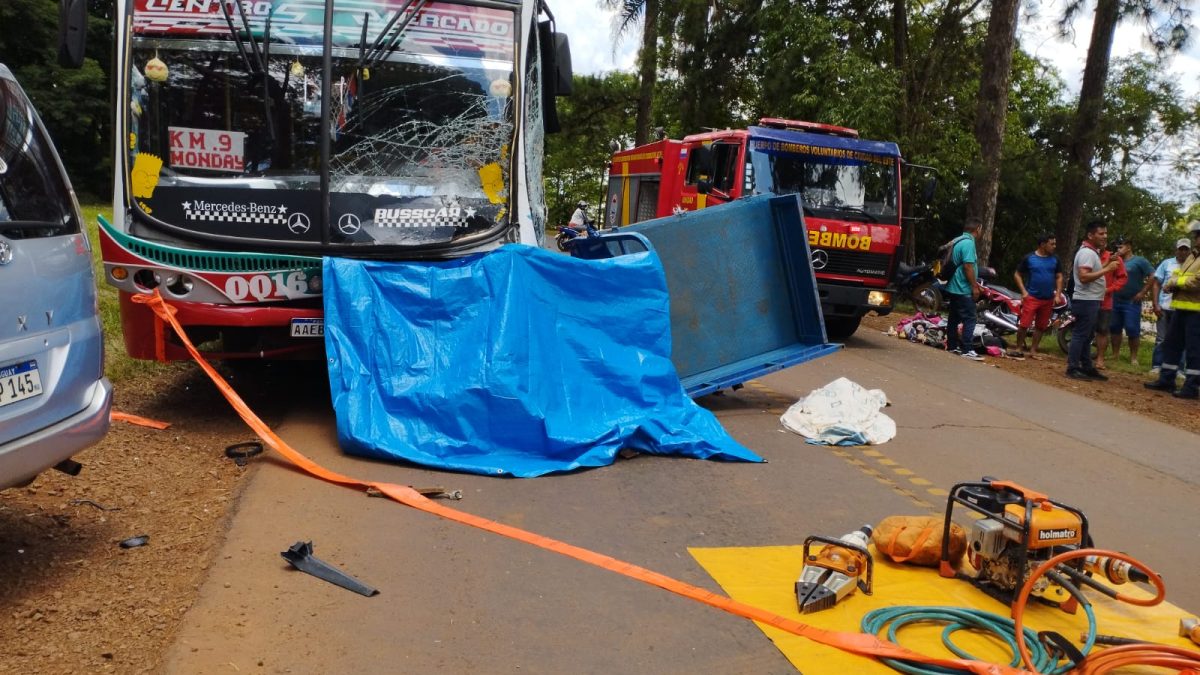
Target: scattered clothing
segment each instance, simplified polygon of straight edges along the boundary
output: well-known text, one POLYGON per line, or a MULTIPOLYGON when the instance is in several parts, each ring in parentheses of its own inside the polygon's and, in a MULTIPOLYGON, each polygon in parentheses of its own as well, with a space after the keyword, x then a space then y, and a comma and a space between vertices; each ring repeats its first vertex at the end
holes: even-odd
POLYGON ((791 406, 780 419, 785 428, 806 438, 810 445, 880 445, 896 436, 896 423, 880 410, 889 404, 885 393, 880 389, 868 390, 846 378, 840 378, 823 387, 815 390, 791 406))

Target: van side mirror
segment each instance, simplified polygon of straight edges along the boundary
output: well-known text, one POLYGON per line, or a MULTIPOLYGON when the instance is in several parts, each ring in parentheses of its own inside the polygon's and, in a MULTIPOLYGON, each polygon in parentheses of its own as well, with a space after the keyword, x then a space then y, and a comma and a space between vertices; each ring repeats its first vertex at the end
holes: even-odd
POLYGON ((61 66, 71 68, 81 68, 85 56, 86 38, 88 23, 88 5, 87 0, 60 0, 59 35, 58 62, 61 66))

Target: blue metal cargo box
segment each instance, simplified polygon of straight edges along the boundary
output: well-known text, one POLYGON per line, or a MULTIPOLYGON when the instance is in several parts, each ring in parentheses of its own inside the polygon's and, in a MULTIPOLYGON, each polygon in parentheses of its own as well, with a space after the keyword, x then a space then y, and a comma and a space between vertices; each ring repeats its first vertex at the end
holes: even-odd
POLYGON ((573 242, 571 252, 575 257, 597 259, 654 249, 663 263, 670 299, 673 361, 688 395, 695 397, 740 384, 759 376, 832 353, 841 346, 827 342, 799 197, 793 196, 759 196, 714 207, 639 223, 616 232, 573 242))

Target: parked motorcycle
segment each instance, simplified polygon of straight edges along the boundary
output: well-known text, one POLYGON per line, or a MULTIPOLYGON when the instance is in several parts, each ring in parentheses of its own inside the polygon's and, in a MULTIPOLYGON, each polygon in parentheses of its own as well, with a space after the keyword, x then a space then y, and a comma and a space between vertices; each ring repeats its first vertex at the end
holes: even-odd
POLYGON ((927 315, 937 314, 942 308, 942 295, 940 289, 936 285, 936 280, 932 264, 923 263, 913 266, 900 262, 896 271, 895 282, 899 299, 909 299, 917 310, 927 315))

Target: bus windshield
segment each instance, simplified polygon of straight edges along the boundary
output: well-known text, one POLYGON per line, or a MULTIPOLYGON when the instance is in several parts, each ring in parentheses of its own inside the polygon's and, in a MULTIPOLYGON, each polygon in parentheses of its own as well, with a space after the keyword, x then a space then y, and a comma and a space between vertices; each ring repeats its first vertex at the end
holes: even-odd
POLYGON ((325 0, 136 0, 128 74, 129 190, 145 214, 160 223, 197 233, 279 242, 415 245, 442 244, 504 226, 509 185, 507 148, 513 143, 515 11, 444 2, 416 3, 399 0, 335 0, 332 35, 333 75, 326 88, 323 76, 325 0), (322 179, 327 179, 331 203, 327 221, 323 213, 322 179), (322 165, 322 133, 330 136, 329 165, 322 165), (322 92, 331 93, 323 120, 322 92))
POLYGON ((749 154, 755 192, 777 194, 799 194, 805 206, 816 216, 893 224, 897 222, 898 199, 896 158, 881 155, 877 156, 860 153, 852 159, 833 159, 821 156, 782 152, 766 152, 756 148, 749 154))

